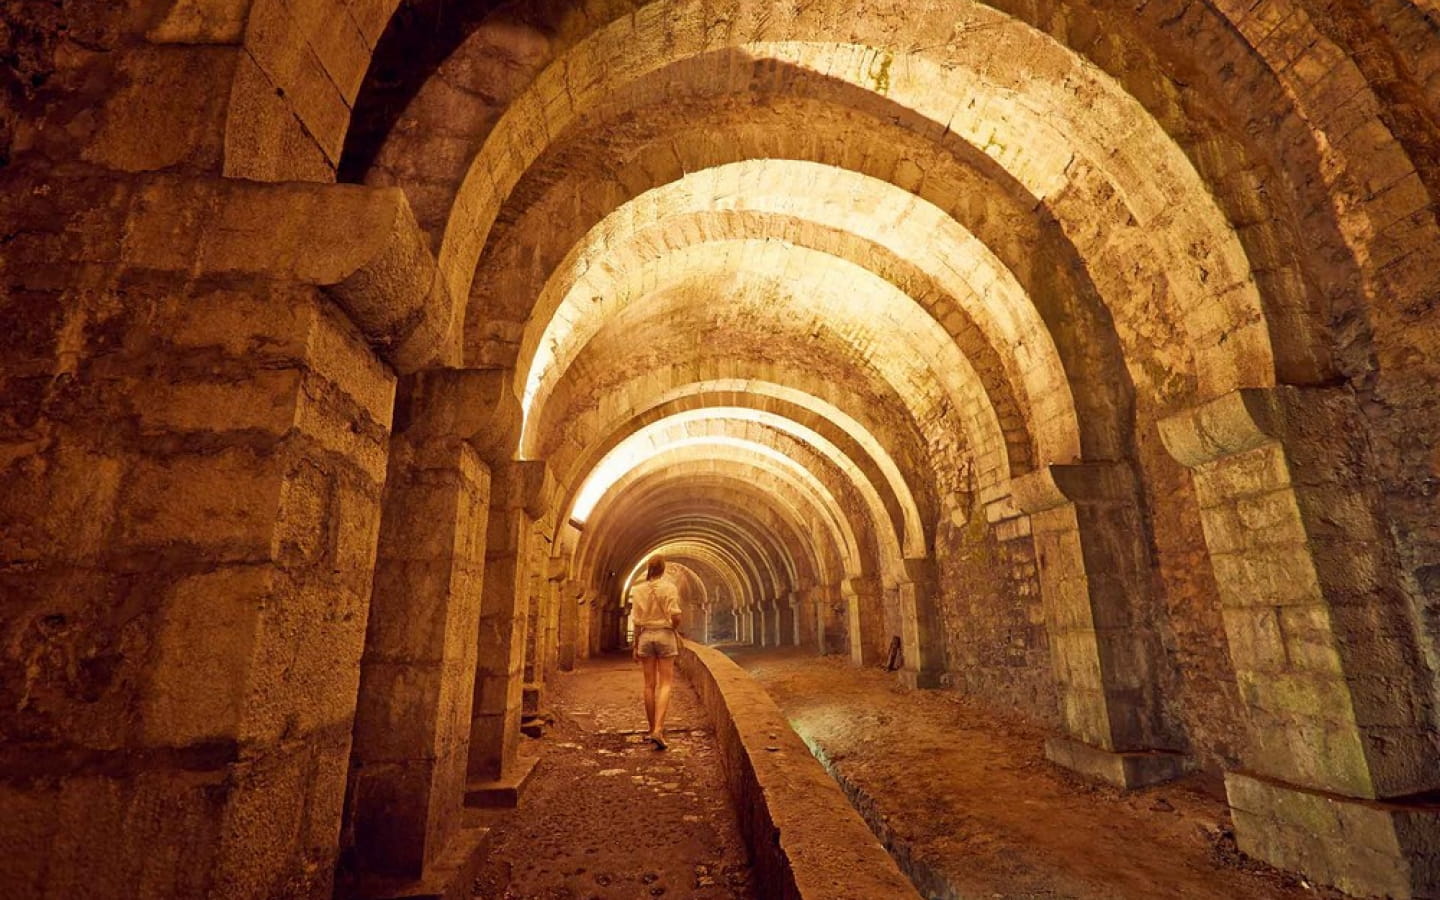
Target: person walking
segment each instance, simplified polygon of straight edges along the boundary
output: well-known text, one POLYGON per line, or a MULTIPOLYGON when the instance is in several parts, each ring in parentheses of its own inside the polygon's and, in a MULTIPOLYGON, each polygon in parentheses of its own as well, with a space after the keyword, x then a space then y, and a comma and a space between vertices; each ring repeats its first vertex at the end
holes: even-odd
POLYGON ((630 591, 631 613, 635 630, 633 656, 642 664, 644 679, 644 699, 649 728, 648 738, 659 751, 667 747, 663 734, 663 726, 672 690, 675 660, 679 653, 681 613, 679 590, 672 580, 664 577, 666 565, 662 556, 654 555, 647 562, 645 580, 634 586, 630 591))

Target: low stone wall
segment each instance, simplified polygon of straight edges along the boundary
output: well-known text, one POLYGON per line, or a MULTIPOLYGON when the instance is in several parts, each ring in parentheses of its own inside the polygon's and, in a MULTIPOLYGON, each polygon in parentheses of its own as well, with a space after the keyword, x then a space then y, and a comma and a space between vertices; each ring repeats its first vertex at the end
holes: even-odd
POLYGON ((765 690, 728 657, 709 647, 691 643, 681 653, 680 668, 699 693, 715 728, 725 773, 739 813, 741 828, 751 853, 759 897, 789 900, 901 900, 920 897, 793 729, 765 690))

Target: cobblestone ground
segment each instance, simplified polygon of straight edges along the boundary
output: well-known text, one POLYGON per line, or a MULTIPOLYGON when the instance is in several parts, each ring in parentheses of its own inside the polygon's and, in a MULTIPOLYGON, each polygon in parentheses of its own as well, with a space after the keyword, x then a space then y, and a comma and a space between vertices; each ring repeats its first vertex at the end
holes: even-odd
POLYGON ((926 896, 938 898, 1188 898, 1199 900, 1291 900, 1340 897, 1248 859, 1236 850, 1226 807, 1214 786, 1196 778, 1128 794, 1083 782, 1043 759, 1044 734, 1007 713, 987 708, 952 691, 908 691, 898 686, 893 675, 800 651, 726 647, 726 651, 768 690, 802 738, 821 756, 875 830, 878 821, 892 853, 926 896))
POLYGON ((732 802, 726 789, 712 732, 692 688, 679 678, 667 722, 670 750, 658 753, 646 741, 640 670, 627 656, 586 661, 580 670, 555 675, 547 702, 556 722, 527 752, 537 747, 541 760, 518 810, 493 819, 490 854, 474 885, 473 896, 487 900, 629 900, 654 897, 744 900, 754 897, 749 866, 732 802))

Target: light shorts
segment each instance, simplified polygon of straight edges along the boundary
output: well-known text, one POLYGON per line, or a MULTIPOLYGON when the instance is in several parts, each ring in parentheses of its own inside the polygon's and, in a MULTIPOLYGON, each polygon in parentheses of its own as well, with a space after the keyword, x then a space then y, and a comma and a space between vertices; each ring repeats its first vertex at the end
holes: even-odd
POLYGON ((672 628, 666 627, 645 627, 636 635, 637 645, 636 655, 642 658, 673 658, 678 656, 679 649, 676 632, 672 628))

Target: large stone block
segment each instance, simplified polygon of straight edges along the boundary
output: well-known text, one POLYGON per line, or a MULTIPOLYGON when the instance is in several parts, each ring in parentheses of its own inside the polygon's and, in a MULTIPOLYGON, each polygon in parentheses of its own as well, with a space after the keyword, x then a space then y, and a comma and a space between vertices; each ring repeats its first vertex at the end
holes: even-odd
POLYGON ((273 747, 265 755, 233 765, 230 770, 222 821, 221 842, 214 865, 212 886, 209 896, 231 900, 261 896, 321 897, 327 894, 332 878, 340 823, 333 797, 343 796, 344 781, 316 781, 313 743, 301 742, 285 748, 273 747), (311 814, 327 816, 323 829, 309 822, 311 814), (308 839, 321 835, 329 836, 323 843, 310 843, 308 839))
POLYGON ((352 802, 356 810, 354 829, 355 848, 367 870, 416 877, 422 872, 427 861, 426 837, 432 812, 435 759, 423 758, 388 762, 370 761, 355 771, 352 802))
POLYGON ((240 56, 233 46, 157 46, 142 44, 117 54, 119 89, 114 91, 98 112, 98 129, 83 153, 86 160, 109 168, 134 172, 170 169, 211 170, 220 164, 222 124, 226 108, 225 99, 240 56))
POLYGON ((254 662, 262 609, 271 596, 274 573, 270 567, 236 566, 186 578, 175 585, 160 616, 156 658, 147 684, 142 690, 142 735, 149 745, 184 745, 206 741, 239 740, 249 699, 250 669, 254 662))
POLYGON ((181 540, 211 560, 237 562, 270 558, 285 478, 285 461, 273 455, 262 455, 243 448, 229 448, 210 454, 138 459, 130 466, 118 499, 120 512, 110 538, 114 545, 134 549, 170 547, 181 540))
POLYGON ((1136 789, 1172 781, 1190 771, 1194 761, 1182 754, 1162 751, 1130 752, 1118 752, 1094 747, 1079 741, 1057 737, 1046 740, 1045 755, 1051 762, 1077 773, 1124 789, 1136 789))
POLYGON ((363 750, 365 762, 395 762, 412 759, 432 758, 436 755, 440 724, 438 713, 440 708, 444 671, 438 664, 422 665, 411 662, 390 663, 366 659, 363 682, 363 694, 355 728, 355 745, 363 750))
POLYGON ((1305 872, 1314 880, 1360 896, 1377 895, 1398 898, 1422 898, 1440 895, 1440 807, 1432 802, 1364 801, 1307 789, 1242 773, 1226 774, 1227 795, 1235 817, 1238 843, 1244 852, 1277 866, 1305 872))

